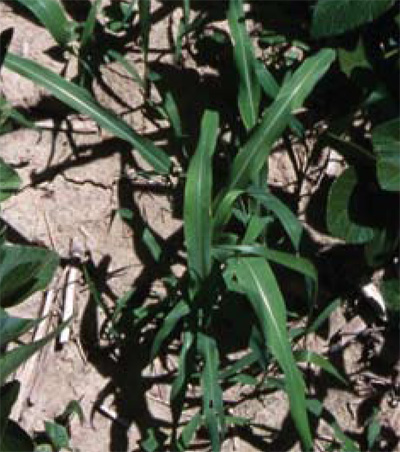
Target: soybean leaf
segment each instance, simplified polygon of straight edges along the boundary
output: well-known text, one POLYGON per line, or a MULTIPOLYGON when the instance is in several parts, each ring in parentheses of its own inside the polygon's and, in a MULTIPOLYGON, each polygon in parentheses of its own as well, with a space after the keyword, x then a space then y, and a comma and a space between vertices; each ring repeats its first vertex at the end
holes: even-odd
POLYGON ((286 127, 291 116, 292 111, 298 109, 312 90, 315 85, 328 69, 335 58, 335 52, 331 49, 323 49, 319 53, 312 57, 307 58, 288 81, 284 84, 272 105, 268 108, 260 123, 254 130, 249 139, 241 149, 234 160, 232 168, 229 186, 228 190, 235 189, 245 188, 249 181, 257 176, 260 170, 264 167, 271 147, 280 136, 286 127))
POLYGON ((259 320, 266 344, 284 372, 286 389, 289 398, 291 414, 302 441, 303 445, 306 450, 312 449, 312 439, 306 409, 305 386, 301 375, 295 363, 286 328, 286 312, 283 299, 274 275, 269 265, 263 258, 254 257, 238 258, 237 265, 237 276, 241 287, 248 297, 259 320))
POLYGON ((319 38, 320 37, 335 36, 356 28, 367 23, 371 22, 376 19, 384 13, 394 4, 394 0, 319 0, 315 7, 313 14, 311 32, 312 36, 319 38))
POLYGON ((393 191, 400 191, 400 122, 399 118, 395 118, 374 128, 372 132, 372 136, 374 151, 377 157, 377 173, 378 181, 382 189, 393 191))
POLYGON ((21 184, 21 180, 17 172, 8 165, 0 158, 0 202, 5 200, 17 192, 21 184))
POLYGON ((170 334, 171 334, 178 322, 190 312, 190 309, 188 305, 184 300, 180 300, 169 313, 164 320, 155 337, 152 346, 150 355, 152 360, 157 355, 163 343, 170 334))
POLYGON ((33 452, 35 447, 33 442, 29 435, 16 422, 11 419, 9 419, 7 423, 3 437, 1 438, 0 449, 1 451, 14 452, 33 452))
POLYGON ((204 361, 204 367, 201 376, 201 381, 203 392, 203 409, 206 425, 210 435, 210 439, 213 452, 220 452, 221 441, 224 435, 225 430, 224 407, 223 409, 222 391, 219 382, 219 364, 218 347, 214 339, 200 332, 198 338, 198 347, 204 361))
POLYGON ((0 350, 8 343, 15 340, 40 322, 43 319, 28 319, 15 317, 11 316, 4 310, 0 307, 0 350))
POLYGON ((185 190, 184 209, 184 228, 186 244, 188 255, 189 269, 195 278, 205 279, 211 271, 211 242, 212 238, 211 205, 212 177, 212 158, 217 139, 219 117, 217 113, 210 111, 206 111, 202 119, 200 137, 196 152, 191 161, 188 170, 185 190))
POLYGON ((57 451, 64 448, 69 449, 69 436, 66 427, 55 422, 45 421, 45 431, 53 446, 57 451))
MULTIPOLYGON (((19 381, 15 380, 2 385, 0 389, 0 404, 1 408, 0 412, 0 447, 2 443, 2 439, 7 426, 12 407, 17 399, 20 387, 19 381)), ((1 447, 0 448, 0 450, 4 450, 1 447)))
POLYGON ((142 155, 155 170, 161 173, 167 173, 170 166, 170 161, 167 155, 150 141, 136 133, 128 124, 113 113, 98 104, 88 91, 68 81, 51 71, 34 62, 10 53, 8 53, 5 60, 5 66, 9 69, 31 80, 50 91, 57 98, 72 108, 94 119, 99 125, 108 130, 119 138, 128 142, 142 155))
POLYGON ((236 67, 239 74, 239 78, 238 101, 240 113, 245 127, 249 130, 253 128, 257 122, 261 93, 260 85, 255 70, 255 57, 250 38, 246 30, 242 0, 230 0, 228 12, 228 20, 231 32, 234 42, 234 46, 233 50, 236 67))
POLYGON ((62 329, 69 323, 70 319, 61 324, 51 333, 42 339, 28 344, 18 346, 10 351, 1 355, 0 358, 0 384, 3 384, 9 375, 10 375, 24 362, 40 349, 47 343, 59 334, 62 329))
POLYGON ((44 290, 51 280, 58 265, 59 259, 57 254, 44 248, 15 245, 4 245, 0 247, 0 304, 3 308, 18 304, 30 295, 39 290, 44 290))
POLYGON ((30 10, 35 17, 41 22, 59 44, 63 46, 67 45, 74 37, 74 28, 76 24, 68 19, 63 8, 62 8, 61 3, 55 0, 15 0, 30 10))
POLYGON ((330 232, 333 236, 341 238, 352 244, 361 244, 370 241, 374 235, 374 229, 362 223, 358 218, 365 216, 365 207, 362 202, 356 202, 355 192, 358 182, 357 173, 353 167, 349 167, 335 180, 330 189, 327 206, 327 225, 330 232))
POLYGON ((328 360, 322 356, 317 353, 307 350, 298 350, 294 351, 295 362, 305 362, 309 364, 314 364, 333 376, 347 386, 348 382, 346 380, 328 360))

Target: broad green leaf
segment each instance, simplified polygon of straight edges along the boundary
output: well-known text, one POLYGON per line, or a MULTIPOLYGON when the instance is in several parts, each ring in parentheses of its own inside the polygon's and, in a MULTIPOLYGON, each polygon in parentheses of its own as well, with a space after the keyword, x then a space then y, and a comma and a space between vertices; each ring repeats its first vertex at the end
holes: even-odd
POLYGON ((5 353, 0 356, 0 384, 3 384, 10 375, 23 363, 39 350, 47 343, 59 334, 62 329, 69 323, 70 319, 61 324, 51 333, 42 339, 28 344, 20 345, 10 351, 5 353))
POLYGON ((370 152, 359 145, 355 143, 330 132, 326 132, 321 138, 320 142, 321 146, 324 146, 332 148, 345 158, 346 162, 350 165, 364 165, 368 166, 375 165, 376 158, 372 152, 370 152))
POLYGON ((400 314, 400 292, 399 281, 396 277, 392 279, 383 279, 381 286, 382 292, 385 302, 385 304, 390 314, 391 313, 395 313, 400 314))
POLYGON ((372 136, 374 151, 377 157, 377 175, 379 183, 382 189, 393 191, 400 191, 400 118, 395 118, 374 128, 372 132, 372 136))
POLYGON ((203 358, 204 362, 204 366, 201 375, 201 381, 203 392, 203 411, 205 419, 205 423, 209 432, 211 444, 213 452, 220 452, 221 443, 225 433, 225 421, 222 392, 219 382, 219 363, 218 348, 215 339, 200 332, 198 338, 198 343, 199 351, 203 358))
POLYGON ((15 317, 11 316, 4 310, 0 307, 0 350, 8 343, 15 340, 29 330, 34 326, 41 322, 42 319, 28 319, 15 317))
POLYGON ((316 5, 313 14, 311 33, 315 38, 338 35, 373 21, 384 13, 394 4, 394 0, 319 0, 316 5))
POLYGON ((64 448, 69 448, 69 437, 67 429, 64 426, 54 422, 45 421, 45 431, 52 444, 57 451, 64 448))
MULTIPOLYGON (((2 443, 2 439, 5 432, 11 411, 14 404, 17 399, 20 387, 19 381, 15 380, 1 386, 0 391, 0 404, 1 408, 0 412, 0 447, 2 443)), ((0 448, 0 450, 4 450, 1 447, 0 448)))
POLYGON ((21 184, 21 180, 17 172, 8 165, 0 158, 0 202, 5 200, 17 192, 21 184))
POLYGON ((268 109, 264 115, 260 123, 254 130, 249 139, 241 149, 235 158, 233 163, 228 191, 235 189, 245 188, 250 181, 257 176, 259 172, 265 165, 271 147, 284 131, 290 119, 292 112, 300 107, 315 85, 329 68, 335 57, 335 52, 331 49, 323 49, 319 53, 312 57, 307 58, 289 80, 282 87, 274 102, 268 109))
POLYGON ((348 385, 347 381, 327 359, 317 353, 307 350, 298 350, 294 351, 295 362, 305 362, 309 364, 313 364, 319 367, 327 372, 343 383, 343 384, 348 385))
POLYGON ((240 284, 250 301, 257 316, 264 335, 266 344, 284 372, 286 389, 289 398, 291 414, 302 441, 305 450, 311 450, 313 443, 306 410, 305 386, 301 375, 295 363, 286 328, 286 314, 285 305, 274 275, 269 265, 263 258, 254 257, 238 258, 237 265, 237 276, 240 284))
POLYGON ((77 25, 73 22, 68 20, 66 14, 59 1, 55 0, 15 0, 30 10, 37 20, 39 20, 51 34, 58 43, 63 46, 67 45, 74 37, 74 27, 77 25))
POLYGON ((169 313, 164 320, 155 337, 153 342, 150 355, 152 360, 158 353, 163 343, 174 330, 178 322, 184 317, 189 314, 190 310, 188 304, 184 300, 180 300, 169 313))
POLYGON ((216 112, 206 111, 202 119, 200 136, 197 149, 191 160, 188 171, 185 190, 184 207, 184 226, 185 238, 188 255, 189 270, 196 279, 204 279, 209 275, 211 268, 211 249, 212 231, 211 208, 212 180, 212 157, 214 152, 217 139, 219 118, 216 112))
POLYGON ((112 112, 99 105, 88 91, 64 79, 60 76, 36 63, 13 54, 8 53, 5 60, 5 67, 24 76, 48 90, 56 97, 67 105, 83 114, 87 115, 97 122, 100 126, 106 129, 119 138, 128 142, 142 155, 155 170, 161 173, 167 173, 170 166, 170 160, 166 154, 149 140, 139 135, 124 121, 112 112))
POLYGON ((330 232, 333 236, 341 238, 352 244, 361 244, 370 241, 374 235, 374 229, 364 224, 359 223, 357 216, 364 215, 362 203, 357 203, 355 199, 354 195, 358 182, 357 174, 353 167, 349 167, 334 181, 329 193, 327 208, 327 225, 330 232))
POLYGON ((368 69, 372 69, 372 68, 367 58, 363 41, 361 36, 355 47, 349 50, 345 48, 340 48, 338 51, 338 59, 342 72, 348 77, 350 77, 355 69, 360 68, 368 69))
POLYGON ((0 248, 0 306, 7 307, 18 304, 36 291, 45 289, 49 282, 50 282, 57 267, 59 259, 56 253, 44 248, 15 245, 5 245, 0 248))
POLYGON ((239 74, 239 81, 238 100, 239 108, 244 125, 249 130, 253 128, 257 122, 261 95, 260 85, 255 70, 255 58, 251 40, 246 30, 242 0, 230 0, 228 12, 228 20, 231 32, 234 42, 233 50, 236 67, 239 74))
POLYGON ((33 442, 29 435, 19 425, 19 424, 11 419, 9 419, 3 436, 1 439, 0 447, 0 451, 9 452, 33 452, 35 447, 33 442))

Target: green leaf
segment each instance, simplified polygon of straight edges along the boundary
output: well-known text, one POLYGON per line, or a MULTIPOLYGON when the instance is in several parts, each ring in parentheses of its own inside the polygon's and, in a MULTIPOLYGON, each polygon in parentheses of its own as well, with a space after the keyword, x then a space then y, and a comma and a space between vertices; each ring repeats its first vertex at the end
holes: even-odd
POLYGON ((372 68, 367 58, 363 41, 361 36, 355 47, 349 50, 345 48, 340 48, 338 51, 338 59, 340 67, 342 71, 347 77, 351 76, 353 71, 358 68, 372 69, 372 68))
POLYGON ((0 33, 0 69, 1 69, 7 50, 12 39, 13 34, 14 30, 13 28, 7 28, 0 33))
POLYGON ((172 384, 170 398, 172 409, 173 420, 176 425, 182 412, 183 403, 190 372, 190 362, 194 348, 194 334, 190 331, 185 331, 183 338, 183 342, 178 362, 178 369, 177 374, 172 384))
POLYGON ((249 190, 249 194, 262 204, 267 209, 273 213, 278 218, 296 250, 299 248, 301 238, 303 230, 303 228, 300 222, 296 216, 281 200, 271 193, 264 191, 266 190, 252 189, 249 190))
POLYGON ((400 191, 400 118, 395 118, 374 128, 372 132, 372 137, 374 149, 378 160, 377 165, 377 173, 378 181, 382 189, 392 191, 400 191))
POLYGON ((0 308, 0 349, 10 342, 15 340, 36 325, 42 321, 42 319, 27 319, 15 317, 10 316, 6 311, 0 308))
POLYGON ((342 447, 341 452, 359 452, 359 449, 355 442, 348 437, 343 431, 340 427, 334 416, 325 408, 321 402, 315 399, 307 400, 307 408, 310 412, 314 414, 317 419, 323 419, 333 429, 336 439, 341 443, 342 447))
POLYGON ((184 207, 184 226, 185 238, 188 255, 189 270, 195 279, 204 279, 209 275, 211 268, 211 245, 212 235, 211 204, 212 182, 212 157, 214 152, 217 139, 219 118, 216 112, 206 111, 202 120, 200 137, 197 149, 191 160, 188 171, 185 190, 184 207))
POLYGON ((180 436, 177 442, 177 451, 182 452, 186 451, 189 447, 197 430, 198 430, 202 423, 202 418, 200 413, 196 413, 184 427, 180 436))
POLYGON ((80 57, 84 57, 92 40, 94 36, 94 30, 96 22, 96 17, 100 4, 102 0, 95 0, 91 6, 84 24, 81 36, 80 37, 80 50, 79 48, 80 57))
POLYGON ((384 13, 394 4, 394 0, 319 0, 315 7, 313 14, 311 32, 312 36, 317 38, 338 35, 363 25, 371 22, 376 19, 384 13))
POLYGON ((21 180, 17 172, 8 165, 0 157, 0 202, 5 200, 17 192, 20 186, 21 180))
POLYGON ((4 354, 0 355, 0 384, 3 384, 8 377, 10 375, 24 362, 40 349, 47 343, 59 334, 62 329, 69 323, 69 320, 60 325, 51 333, 42 339, 31 343, 19 346, 4 354))
POLYGON ((70 42, 74 37, 74 28, 76 24, 73 22, 68 20, 64 10, 61 5, 61 3, 55 0, 15 0, 30 10, 35 17, 40 21, 60 45, 64 46, 70 42))
POLYGON ((20 387, 19 381, 15 380, 1 386, 0 391, 0 404, 1 408, 0 413, 0 450, 4 450, 1 447, 3 437, 6 430, 7 425, 12 408, 14 404, 17 399, 20 387))
POLYGON ((155 337, 152 346, 150 356, 152 360, 158 353, 163 343, 167 338, 173 331, 180 320, 184 317, 189 314, 190 308, 184 300, 180 300, 169 313, 164 320, 155 337))
POLYGON ((296 365, 292 352, 286 328, 286 312, 283 299, 274 275, 269 265, 263 258, 251 257, 237 259, 237 275, 240 285, 250 301, 257 316, 264 335, 266 344, 284 372, 286 389, 289 398, 291 414, 302 441, 305 450, 311 450, 313 445, 306 409, 305 386, 301 375, 296 365))
POLYGON ((367 423, 368 426, 367 431, 367 437, 368 449, 372 451, 380 435, 381 431, 381 426, 379 420, 379 410, 375 407, 372 414, 368 420, 367 423))
POLYGON ((110 58, 120 63, 124 68, 131 76, 133 80, 137 83, 138 83, 141 88, 145 88, 145 83, 132 63, 127 60, 123 55, 116 51, 112 49, 108 49, 106 55, 110 58))
POLYGON ((307 350, 298 350, 294 351, 295 362, 305 362, 309 364, 313 364, 319 367, 327 372, 343 383, 343 384, 348 385, 347 381, 327 359, 317 353, 307 350))
POLYGON ((0 248, 0 285, 1 289, 0 296, 0 305, 3 307, 8 307, 19 303, 36 291, 45 289, 48 284, 51 280, 58 265, 59 259, 56 253, 44 248, 15 245, 5 245, 0 248))
POLYGON ((222 392, 219 382, 219 360, 217 343, 214 339, 200 332, 198 338, 198 347, 204 361, 204 367, 201 376, 201 381, 203 392, 203 409, 206 425, 210 435, 210 439, 213 452, 220 452, 221 442, 225 433, 225 421, 222 392))
POLYGON ((0 451, 9 452, 33 452, 35 447, 33 442, 29 435, 18 425, 18 423, 10 419, 9 419, 3 436, 1 440, 0 447, 0 451))
POLYGON ((139 8, 139 16, 141 39, 142 48, 144 55, 144 60, 147 61, 148 52, 149 48, 149 40, 151 25, 150 8, 151 10, 150 0, 139 0, 138 4, 139 8))
POLYGON ((157 171, 161 173, 167 173, 170 166, 170 160, 166 154, 149 140, 139 135, 124 121, 112 112, 100 106, 90 94, 84 89, 64 79, 58 75, 34 62, 20 57, 14 54, 8 53, 5 60, 5 67, 24 76, 48 90, 56 97, 67 105, 83 114, 87 115, 97 122, 99 125, 112 133, 119 138, 131 144, 148 162, 157 171))
POLYGON ((332 63, 335 57, 335 52, 331 49, 323 49, 316 55, 305 60, 300 67, 287 82, 282 87, 274 102, 267 110, 260 123, 254 130, 249 139, 236 156, 233 163, 228 191, 235 189, 246 188, 247 184, 254 178, 265 165, 271 147, 284 131, 291 117, 292 112, 300 107, 315 85, 328 69, 332 63))
POLYGON ((67 429, 63 426, 55 422, 45 421, 45 431, 55 449, 58 450, 65 448, 69 449, 69 437, 67 429))
POLYGON ((333 236, 341 238, 352 244, 361 244, 370 241, 374 236, 374 229, 359 222, 358 217, 363 214, 362 210, 364 205, 357 203, 355 197, 355 190, 358 184, 357 173, 353 167, 349 167, 335 180, 330 189, 327 206, 327 224, 329 231, 333 236))
POLYGON ((233 50, 236 67, 239 74, 239 80, 238 101, 240 113, 245 127, 249 130, 253 128, 257 122, 261 95, 260 85, 255 70, 255 57, 251 41, 246 29, 244 15, 242 0, 230 0, 228 12, 228 20, 231 32, 234 42, 233 50))
POLYGON ((48 284, 51 280, 58 265, 59 259, 57 254, 44 248, 15 245, 5 245, 0 248, 0 304, 3 308, 18 304, 36 291, 45 289, 48 284))
POLYGON ((334 311, 339 308, 341 304, 341 300, 340 299, 336 299, 325 308, 323 310, 312 322, 307 328, 306 331, 307 334, 313 333, 317 331, 327 320, 334 311))
POLYGON ((383 280, 381 286, 382 292, 385 302, 386 307, 390 313, 395 313, 400 314, 400 293, 399 280, 395 278, 391 279, 387 279, 383 280))

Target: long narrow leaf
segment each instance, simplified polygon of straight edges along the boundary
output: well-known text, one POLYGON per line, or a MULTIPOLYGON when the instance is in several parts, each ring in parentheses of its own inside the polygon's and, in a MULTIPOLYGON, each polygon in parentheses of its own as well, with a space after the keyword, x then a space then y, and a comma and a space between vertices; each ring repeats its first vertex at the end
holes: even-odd
POLYGON ((270 148, 280 136, 286 127, 291 117, 292 111, 298 109, 312 90, 315 85, 329 68, 335 57, 335 52, 330 49, 323 49, 318 54, 305 60, 298 70, 294 73, 290 80, 282 87, 276 99, 264 116, 260 124, 252 134, 250 138, 238 153, 233 163, 230 184, 230 188, 244 188, 247 184, 259 171, 265 164, 270 148))
POLYGON ((234 57, 239 76, 239 89, 238 98, 239 108, 244 125, 249 130, 253 128, 257 121, 261 94, 261 90, 255 69, 255 58, 251 42, 245 26, 242 0, 230 0, 228 15, 228 20, 232 36, 234 40, 234 57))
POLYGON ((204 366, 201 377, 203 392, 203 409, 205 418, 205 422, 209 432, 213 452, 220 452, 221 441, 224 435, 225 424, 222 395, 222 391, 219 382, 219 361, 217 344, 214 339, 204 334, 200 333, 198 339, 199 350, 204 360, 204 366))
POLYGON ((5 59, 5 66, 9 69, 31 80, 50 91, 57 98, 72 108, 92 118, 101 126, 132 145, 153 167, 157 171, 161 173, 167 173, 170 166, 170 161, 166 154, 149 140, 139 135, 124 121, 119 118, 112 112, 99 105, 91 95, 85 90, 68 81, 51 71, 34 62, 10 53, 8 53, 5 59))
POLYGON ((289 398, 291 413, 305 449, 311 451, 313 443, 306 410, 306 403, 304 383, 301 375, 296 365, 292 352, 286 328, 286 312, 284 302, 273 272, 267 262, 262 258, 250 258, 238 258, 237 265, 237 274, 239 282, 248 297, 259 320, 267 344, 283 371, 285 376, 286 390, 289 398))
POLYGON ((63 328, 69 323, 70 319, 60 325, 51 333, 42 339, 25 345, 21 345, 10 351, 0 356, 0 384, 3 384, 9 375, 10 375, 24 362, 28 359, 48 342, 58 335, 63 328))
POLYGON ((59 44, 64 46, 70 42, 73 37, 73 32, 75 24, 71 21, 69 21, 59 1, 53 0, 15 0, 30 10, 39 21, 43 24, 53 37, 59 44))
POLYGON ((219 118, 216 112, 206 111, 202 120, 200 138, 196 152, 191 161, 189 166, 185 190, 184 213, 184 225, 185 237, 188 255, 189 268, 195 278, 205 279, 211 271, 211 247, 212 223, 211 218, 212 158, 216 143, 217 138, 219 118))

